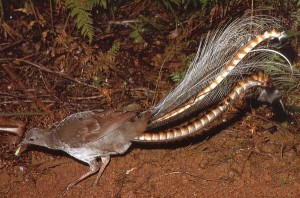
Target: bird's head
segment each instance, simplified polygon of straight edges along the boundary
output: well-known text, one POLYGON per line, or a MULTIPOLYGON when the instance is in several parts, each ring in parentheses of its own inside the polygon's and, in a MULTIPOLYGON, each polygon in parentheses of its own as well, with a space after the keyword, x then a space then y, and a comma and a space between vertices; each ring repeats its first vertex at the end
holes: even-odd
POLYGON ((32 128, 26 133, 25 137, 20 144, 19 144, 15 153, 15 155, 19 156, 21 153, 27 149, 28 145, 36 145, 45 147, 49 147, 49 137, 50 133, 48 130, 37 128, 32 128))

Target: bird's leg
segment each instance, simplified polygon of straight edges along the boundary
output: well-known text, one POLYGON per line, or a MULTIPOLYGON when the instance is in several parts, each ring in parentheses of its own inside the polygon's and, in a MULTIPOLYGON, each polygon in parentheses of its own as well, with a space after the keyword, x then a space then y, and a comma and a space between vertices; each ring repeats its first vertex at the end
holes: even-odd
POLYGON ((109 164, 110 160, 110 156, 105 156, 107 157, 101 157, 102 163, 103 163, 98 173, 97 177, 94 182, 93 186, 95 187, 97 185, 98 181, 99 180, 107 165, 109 164))
MULTIPOLYGON (((93 160, 89 163, 89 171, 85 174, 83 175, 78 179, 69 184, 64 190, 63 193, 64 196, 65 194, 65 193, 75 185, 85 179, 91 175, 92 175, 98 171, 99 170, 99 166, 96 160, 97 159, 93 160)), ((102 170, 102 167, 101 168, 102 170)))

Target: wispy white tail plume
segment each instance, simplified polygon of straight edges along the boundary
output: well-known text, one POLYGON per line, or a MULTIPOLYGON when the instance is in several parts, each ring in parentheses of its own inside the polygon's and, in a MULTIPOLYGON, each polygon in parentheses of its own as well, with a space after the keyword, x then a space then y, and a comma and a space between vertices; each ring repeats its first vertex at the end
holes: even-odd
POLYGON ((255 16, 253 17, 244 17, 236 20, 225 27, 208 34, 206 38, 200 44, 198 51, 194 60, 191 64, 187 72, 185 77, 179 85, 162 100, 150 110, 152 116, 152 122, 173 110, 180 107, 184 103, 206 88, 210 86, 209 93, 204 93, 199 103, 192 107, 185 110, 182 115, 206 108, 216 103, 226 96, 231 90, 235 83, 246 74, 251 74, 255 71, 260 70, 264 70, 273 77, 276 82, 277 76, 279 81, 289 78, 292 72, 291 66, 288 60, 281 54, 273 50, 271 44, 267 42, 259 43, 265 39, 276 37, 280 39, 283 35, 272 29, 280 30, 281 28, 278 21, 274 18, 267 16, 255 16), (257 41, 252 43, 248 42, 255 38, 257 41), (224 67, 231 69, 224 72, 224 67), (244 52, 240 53, 240 50, 244 47, 244 52), (234 67, 229 66, 234 62, 234 67), (219 77, 221 73, 224 78, 219 77), (260 45, 255 46, 255 42, 260 45), (212 81, 218 82, 213 84, 212 81), (257 35, 264 34, 261 36, 257 35))

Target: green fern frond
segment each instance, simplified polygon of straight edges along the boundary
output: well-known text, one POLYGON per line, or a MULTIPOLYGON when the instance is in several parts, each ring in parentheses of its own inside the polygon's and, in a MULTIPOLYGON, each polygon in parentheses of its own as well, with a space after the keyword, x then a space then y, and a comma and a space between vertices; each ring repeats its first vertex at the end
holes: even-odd
POLYGON ((83 36, 88 38, 90 42, 91 42, 94 36, 94 32, 93 21, 91 17, 92 16, 91 11, 92 6, 89 2, 77 0, 66 0, 67 7, 72 11, 70 13, 72 17, 76 17, 75 21, 78 29, 81 30, 81 33, 83 36))
POLYGON ((107 9, 107 6, 109 2, 110 4, 109 0, 89 0, 89 3, 91 7, 94 7, 96 5, 100 5, 102 8, 107 9))
POLYGON ((87 37, 91 43, 94 36, 94 30, 92 16, 91 11, 94 6, 98 5, 107 10, 107 6, 109 2, 109 0, 87 0, 83 1, 79 0, 66 0, 66 4, 68 8, 69 8, 71 12, 70 13, 72 17, 76 17, 75 21, 78 29, 81 30, 81 34, 85 37, 87 37))
POLYGON ((145 41, 142 35, 147 31, 147 28, 144 27, 144 24, 140 23, 135 23, 137 24, 129 24, 129 26, 132 30, 132 31, 129 36, 130 38, 134 40, 135 43, 145 43, 145 41))
POLYGON ((120 43, 119 41, 115 41, 111 47, 108 52, 109 55, 111 55, 113 62, 115 59, 115 58, 119 52, 120 48, 120 43))
POLYGON ((181 81, 184 77, 186 73, 186 71, 182 71, 180 72, 175 72, 170 75, 170 76, 172 80, 172 81, 177 83, 181 81))

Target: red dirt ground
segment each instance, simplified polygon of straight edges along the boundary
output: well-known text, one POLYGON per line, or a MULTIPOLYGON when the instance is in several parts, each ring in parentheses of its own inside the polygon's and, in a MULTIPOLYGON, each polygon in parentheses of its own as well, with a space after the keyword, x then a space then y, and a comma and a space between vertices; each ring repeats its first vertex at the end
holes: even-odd
MULTIPOLYGON (((189 197, 300 197, 300 115, 296 112, 292 119, 275 123, 271 107, 261 106, 238 114, 235 109, 230 109, 216 122, 206 129, 204 134, 170 144, 154 145, 133 144, 132 148, 123 156, 114 156, 101 178, 97 187, 91 187, 96 176, 90 177, 67 192, 66 197, 189 197)), ((21 58, 40 64, 53 71, 64 70, 69 77, 80 79, 90 84, 97 82, 93 77, 97 76, 101 86, 101 92, 78 84, 55 74, 43 71, 30 64, 10 61, 4 65, 15 73, 10 74, 0 66, 0 80, 1 112, 11 112, 17 114, 16 118, 25 121, 28 129, 35 127, 49 128, 69 114, 82 110, 99 108, 108 109, 119 109, 129 104, 137 103, 144 109, 150 106, 151 97, 142 91, 148 90, 150 95, 154 92, 158 73, 166 55, 165 46, 187 46, 186 41, 193 32, 186 27, 198 27, 200 32, 206 32, 194 20, 183 29, 184 38, 179 41, 165 39, 166 35, 155 35, 148 40, 148 46, 141 44, 132 44, 128 36, 132 30, 128 27, 116 28, 111 35, 100 35, 95 45, 89 46, 87 41, 73 35, 75 26, 71 21, 66 30, 67 34, 49 34, 45 42, 30 35, 36 33, 40 34, 41 29, 35 28, 36 23, 30 23, 34 16, 14 12, 15 7, 11 5, 12 20, 6 16, 5 20, 12 29, 24 37, 20 44, 10 45, 15 42, 8 35, 8 40, 1 38, 4 46, 10 46, 1 52, 0 59, 21 58), (97 63, 99 56, 106 62, 107 51, 111 46, 113 40, 120 40, 122 44, 113 68, 106 68, 97 63), (36 107, 36 97, 52 112, 47 114, 36 107), (92 57, 92 64, 82 66, 80 61, 84 62, 86 57, 80 57, 77 52, 92 57), (94 100, 86 98, 101 95, 94 100), (49 58, 52 51, 56 56, 49 58), (37 109, 41 115, 35 116, 37 109), (19 84, 13 80, 19 79, 19 84), (25 86, 20 88, 20 83, 25 86), (98 54, 99 50, 104 54, 98 54)), ((4 143, 4 139, 10 139, 14 136, 0 133, 0 197, 61 197, 65 186, 88 171, 88 166, 77 161, 60 152, 55 152, 33 146, 19 157, 14 156, 15 146, 12 142, 4 143)), ((166 62, 158 94, 163 95, 176 85, 169 80, 171 72, 184 71, 182 60, 197 49, 197 46, 189 46, 172 55, 172 59, 166 62)), ((142 9, 128 2, 128 7, 124 7, 124 18, 136 18, 142 9), (131 5, 135 12, 127 13, 131 5)), ((284 99, 299 108, 299 92, 291 92, 284 99)), ((50 21, 47 3, 39 5, 36 0, 38 13, 46 16, 42 19, 50 21)), ((57 10, 55 28, 63 27, 65 23, 57 10)), ((167 21, 173 20, 173 13, 157 15, 167 21)), ((200 19, 207 20, 222 17, 211 11, 211 15, 200 19)), ((236 15, 224 14, 223 22, 236 15)), ((150 1, 136 1, 146 7, 150 1)), ((51 28, 46 26, 40 26, 45 32, 51 28)), ((224 7, 225 12, 235 9, 224 7)), ((152 6, 152 11, 161 9, 152 6)), ((199 40, 199 36, 195 36, 194 40, 199 40)), ((222 10, 219 6, 215 12, 222 10)), ((172 27, 164 31, 170 32, 172 27)))
MULTIPOLYGON (((229 126, 220 126, 206 132, 207 135, 192 141, 188 140, 183 141, 178 144, 164 145, 162 149, 160 145, 153 145, 146 148, 142 145, 136 145, 123 156, 114 156, 102 177, 97 187, 90 187, 95 177, 91 177, 75 186, 74 188, 67 192, 66 197, 258 197, 300 197, 300 139, 299 134, 296 135, 285 131, 277 130, 271 133, 268 129, 262 129, 270 124, 251 116, 243 116, 242 118, 229 126)), ((52 153, 45 153, 38 151, 29 151, 31 162, 25 166, 17 165, 7 168, 1 169, 1 175, 0 191, 3 197, 60 197, 63 190, 66 185, 79 177, 87 171, 88 167, 66 156, 57 157, 52 153)), ((259 108, 259 114, 268 111, 264 108, 259 108)))

